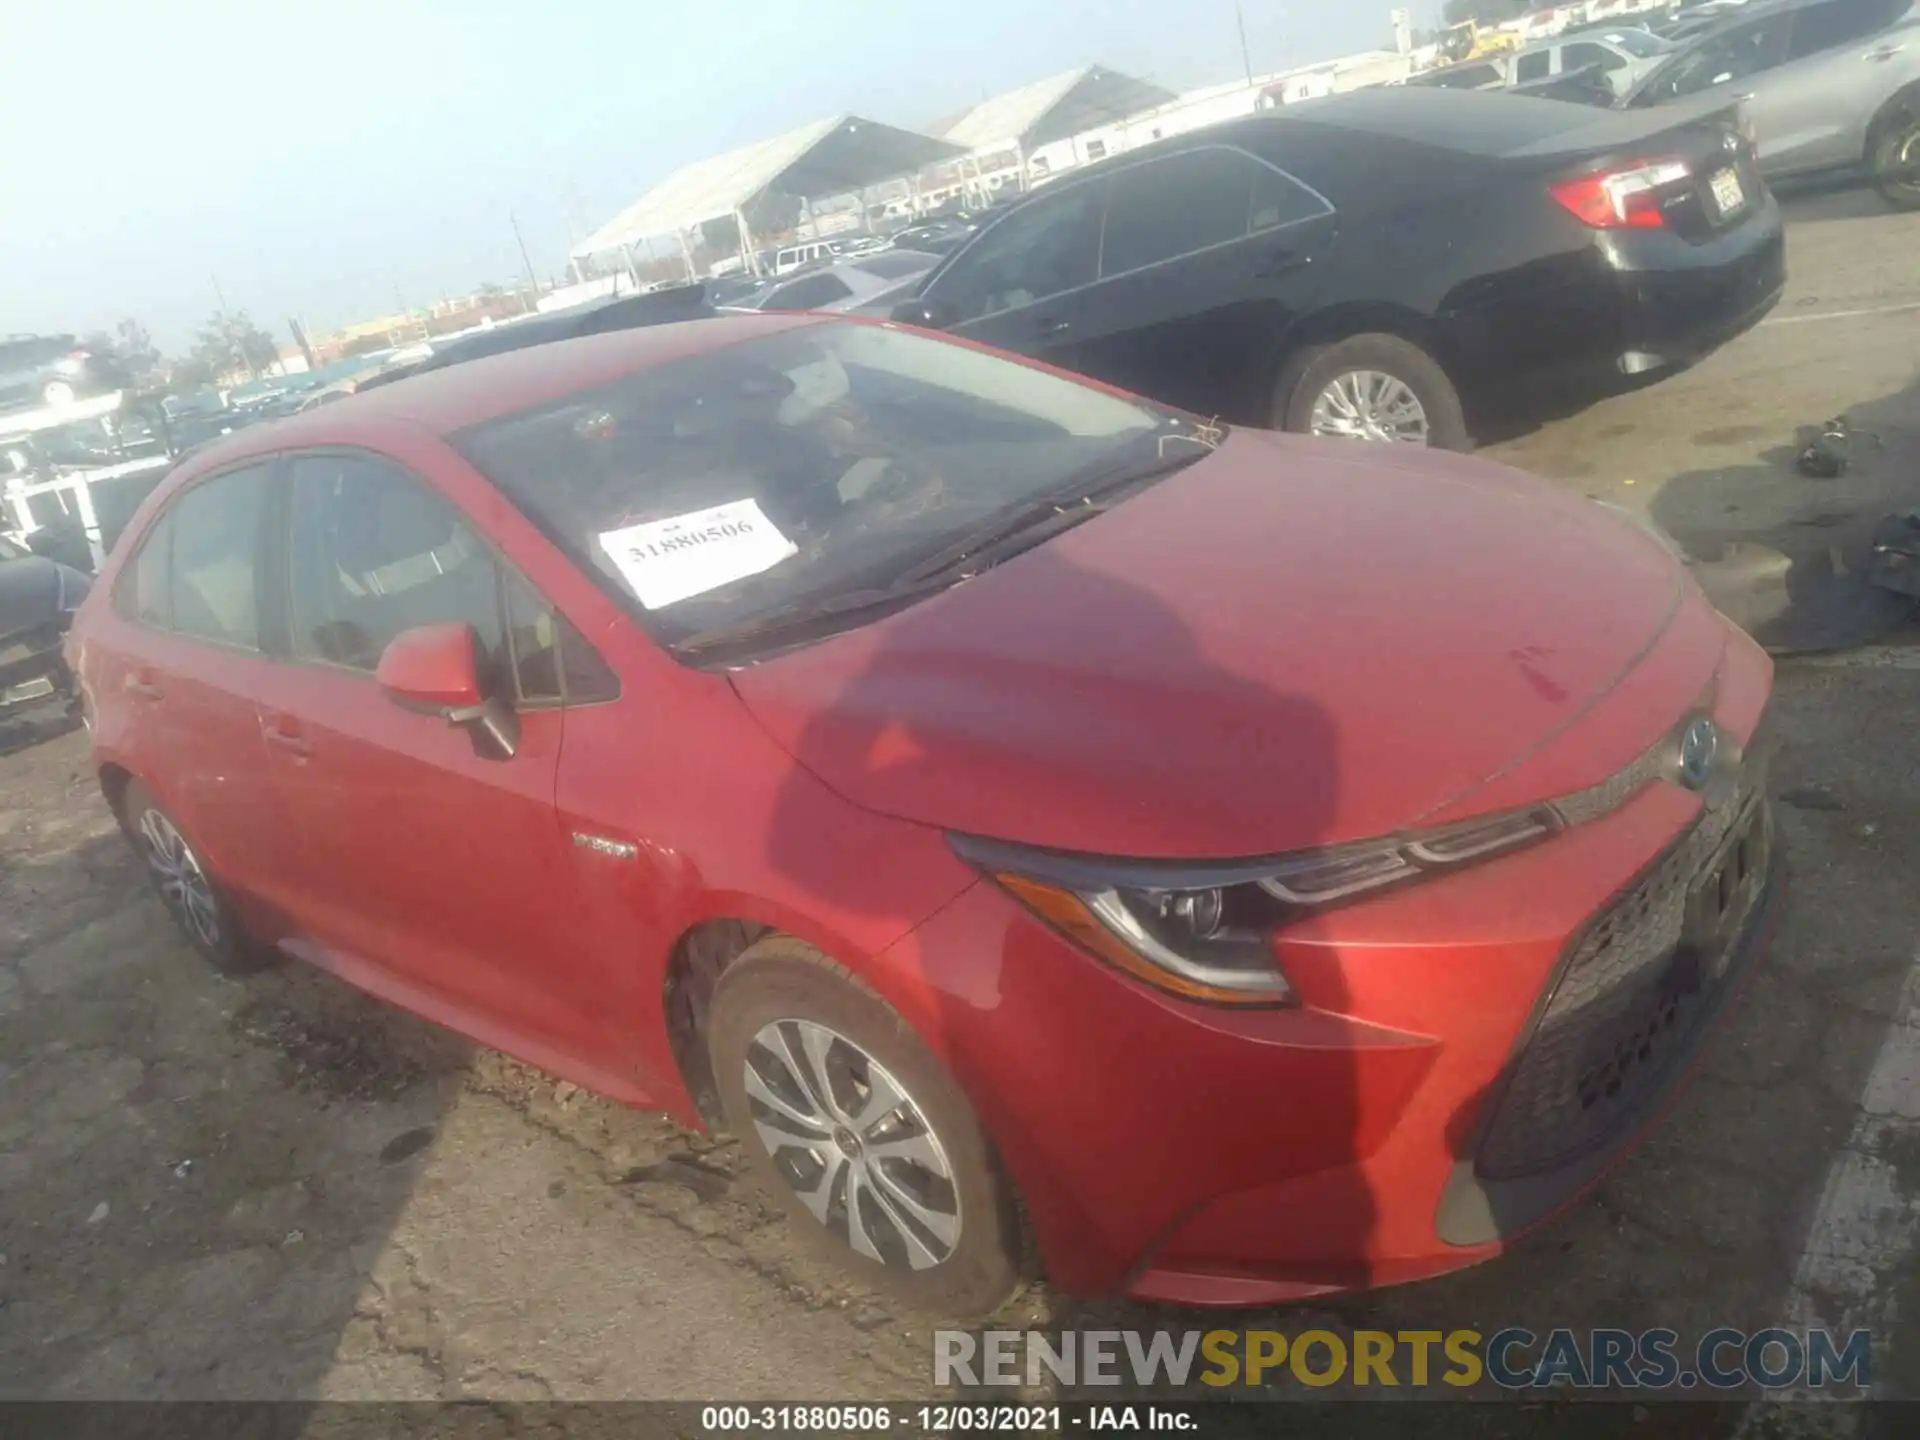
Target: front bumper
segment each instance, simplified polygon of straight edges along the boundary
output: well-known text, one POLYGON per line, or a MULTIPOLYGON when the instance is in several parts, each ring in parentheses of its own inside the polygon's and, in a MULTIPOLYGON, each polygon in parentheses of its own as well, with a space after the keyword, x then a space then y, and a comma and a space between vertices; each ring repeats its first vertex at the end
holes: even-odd
MULTIPOLYGON (((889 957, 940 993, 938 1013, 917 1018, 972 1099, 1023 1197, 1051 1279, 1064 1290, 1200 1305, 1264 1304, 1421 1278, 1484 1260, 1580 1192, 1632 1146, 1672 1091, 1759 948, 1773 894, 1770 863, 1762 867, 1715 972, 1656 1035, 1643 1034, 1647 984, 1674 971, 1677 947, 1652 932, 1611 984, 1580 989, 1581 950, 1655 878, 1722 854, 1735 821, 1767 816, 1756 776, 1747 795, 1712 806, 1673 783, 1648 783, 1616 808, 1524 853, 1304 922, 1276 945, 1301 1004, 1280 1010, 1214 1008, 1175 1001, 1118 975, 1036 921, 997 888, 982 882, 904 940, 889 957), (1612 1083, 1622 1077, 1583 1130, 1564 1109, 1612 1083)), ((1767 690, 1767 661, 1751 644, 1722 641, 1715 719, 1742 741, 1750 739, 1767 690)), ((1703 672, 1673 663, 1669 693, 1698 694, 1703 672)), ((1618 702, 1640 712, 1644 691, 1618 702)))

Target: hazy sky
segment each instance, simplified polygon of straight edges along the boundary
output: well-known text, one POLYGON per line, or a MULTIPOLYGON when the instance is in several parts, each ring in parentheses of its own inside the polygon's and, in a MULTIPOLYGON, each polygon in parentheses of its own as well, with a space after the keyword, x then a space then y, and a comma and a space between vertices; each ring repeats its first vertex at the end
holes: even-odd
MULTIPOLYGON (((214 284, 286 344, 289 314, 320 329, 511 278, 521 269, 508 216, 515 213, 543 280, 563 268, 567 246, 680 165, 844 111, 913 128, 998 92, 1090 62, 1182 89, 1241 74, 1233 0, 776 0, 678 0, 327 0, 322 5, 246 0, 13 0, 0 53, 0 131, 9 141, 0 177, 0 332, 82 332, 130 315, 148 325, 164 349, 179 350, 216 307, 214 284)), ((1248 46, 1256 73, 1391 43, 1387 0, 1242 0, 1248 46)), ((1416 24, 1438 11, 1438 0, 1413 0, 1416 24)))

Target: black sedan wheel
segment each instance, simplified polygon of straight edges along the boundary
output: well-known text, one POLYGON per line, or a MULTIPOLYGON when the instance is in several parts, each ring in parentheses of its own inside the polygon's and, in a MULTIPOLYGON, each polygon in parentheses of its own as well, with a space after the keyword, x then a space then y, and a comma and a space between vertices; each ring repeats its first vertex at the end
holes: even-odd
POLYGON ((1020 1277, 1021 1227, 1013 1193, 963 1093, 897 1015, 848 973, 801 941, 774 936, 752 945, 722 976, 715 990, 707 1043, 729 1129, 744 1147, 760 1183, 784 1205, 797 1229, 872 1285, 928 1310, 955 1317, 988 1314, 1011 1294, 1020 1277))
POLYGON ((1287 362, 1276 388, 1275 417, 1281 429, 1324 437, 1422 446, 1461 451, 1472 448, 1459 395, 1442 367, 1418 346, 1395 335, 1374 333, 1304 350, 1287 362))

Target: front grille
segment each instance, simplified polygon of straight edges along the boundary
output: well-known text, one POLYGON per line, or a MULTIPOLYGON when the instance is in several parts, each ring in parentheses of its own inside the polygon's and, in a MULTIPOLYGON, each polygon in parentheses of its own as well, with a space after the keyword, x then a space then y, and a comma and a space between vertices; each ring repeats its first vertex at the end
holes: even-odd
POLYGON ((1703 1021, 1724 980, 1729 959, 1758 913, 1771 844, 1771 820, 1764 796, 1764 763, 1756 756, 1725 803, 1705 811, 1690 830, 1598 917, 1576 941, 1530 1039, 1520 1052, 1476 1158, 1476 1170, 1487 1180, 1508 1180, 1552 1170, 1608 1142, 1630 1123, 1688 1050, 1688 1040, 1703 1021))

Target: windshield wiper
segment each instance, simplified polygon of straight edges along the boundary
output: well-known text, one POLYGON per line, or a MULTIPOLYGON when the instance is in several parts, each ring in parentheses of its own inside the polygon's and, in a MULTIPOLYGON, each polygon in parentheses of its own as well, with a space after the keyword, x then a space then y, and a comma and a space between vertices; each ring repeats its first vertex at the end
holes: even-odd
POLYGON ((1078 475, 1073 481, 1002 512, 895 576, 892 586, 915 586, 945 576, 959 578, 975 573, 1097 515, 1109 508, 1099 497, 1182 470, 1211 452, 1212 447, 1194 440, 1195 447, 1101 466, 1078 475))
POLYGON ((819 620, 865 611, 900 606, 927 592, 946 587, 931 583, 917 587, 860 588, 816 600, 798 601, 772 609, 740 621, 700 630, 668 645, 674 652, 691 654, 769 632, 792 629, 819 620))
POLYGON ((860 613, 895 609, 967 579, 996 564, 1101 514, 1110 506, 1099 497, 1176 472, 1204 458, 1214 447, 1193 437, 1178 436, 1195 447, 1107 464, 1082 473, 1071 483, 1005 511, 889 579, 883 587, 867 586, 815 599, 792 602, 739 621, 694 632, 668 646, 677 653, 691 654, 750 638, 860 613))

